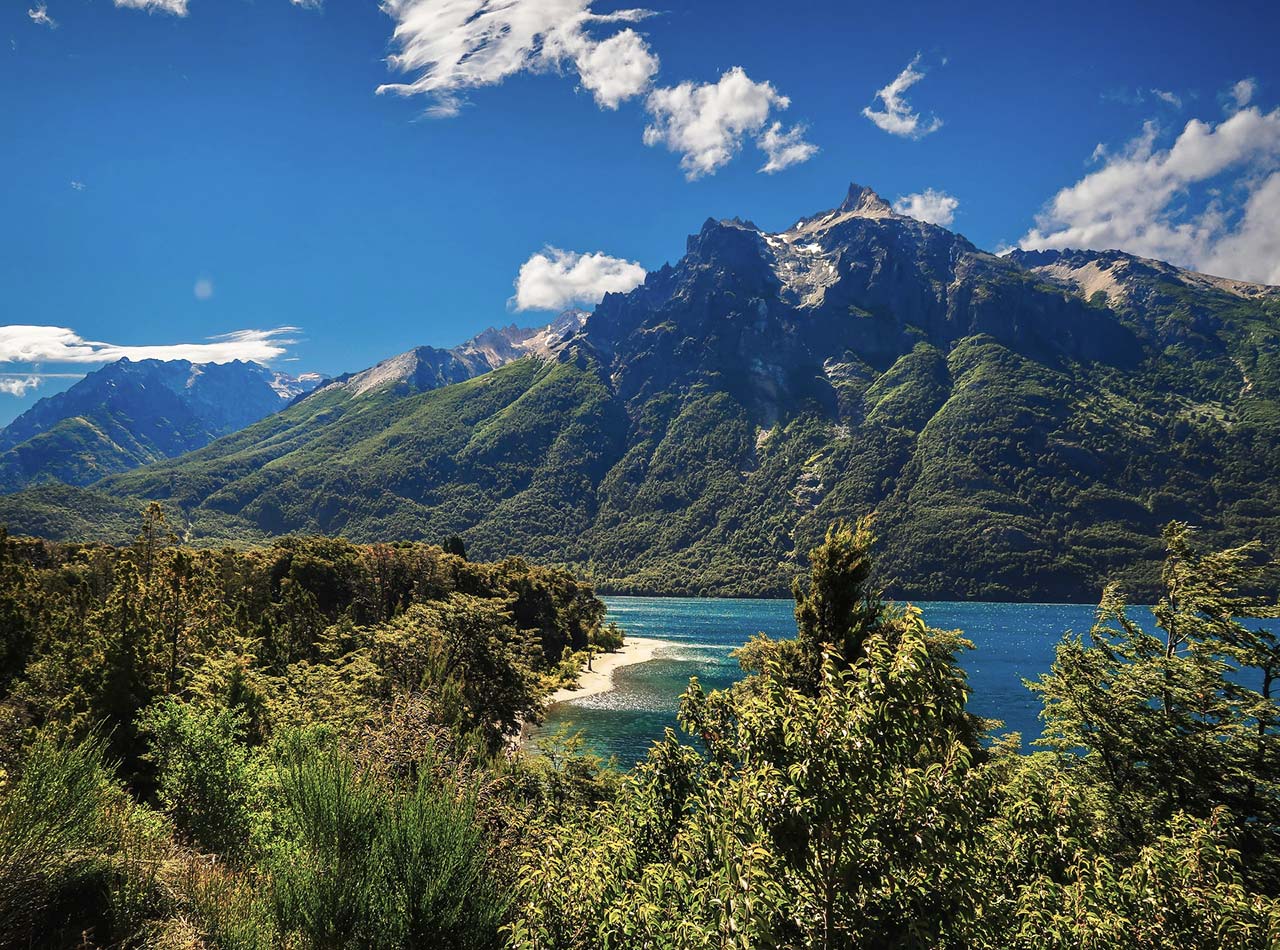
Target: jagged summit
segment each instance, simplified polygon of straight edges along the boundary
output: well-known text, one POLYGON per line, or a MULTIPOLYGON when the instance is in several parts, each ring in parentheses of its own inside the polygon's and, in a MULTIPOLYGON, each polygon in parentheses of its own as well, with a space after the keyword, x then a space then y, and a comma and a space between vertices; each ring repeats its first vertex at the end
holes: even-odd
POLYGON ((837 210, 843 213, 852 213, 870 217, 877 217, 890 215, 894 213, 890 204, 872 189, 851 182, 845 199, 837 210))
POLYGON ((894 212, 890 204, 873 190, 851 182, 845 198, 837 207, 801 219, 791 228, 777 235, 791 240, 798 236, 822 231, 855 219, 866 220, 909 219, 894 212))

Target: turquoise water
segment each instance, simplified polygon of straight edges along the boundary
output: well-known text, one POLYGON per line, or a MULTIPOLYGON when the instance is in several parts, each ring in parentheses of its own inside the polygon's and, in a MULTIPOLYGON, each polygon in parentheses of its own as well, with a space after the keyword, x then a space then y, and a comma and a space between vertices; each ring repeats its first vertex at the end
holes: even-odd
MULTIPOLYGON (((606 597, 610 618, 631 635, 661 638, 673 642, 650 661, 616 670, 614 691, 561 704, 550 710, 543 731, 567 722, 581 730, 592 749, 605 757, 616 756, 619 766, 631 767, 668 726, 675 727, 678 697, 695 674, 707 690, 727 686, 742 674, 728 654, 759 630, 777 638, 794 636, 793 602, 775 600, 606 597)), ((1003 720, 1006 729, 1022 732, 1025 744, 1040 734, 1037 698, 1021 684, 1024 677, 1034 679, 1051 667, 1055 645, 1066 631, 1084 632, 1091 626, 1095 608, 1087 605, 927 602, 918 604, 931 627, 962 630, 976 648, 960 658, 973 690, 969 708, 981 716, 1003 720)))

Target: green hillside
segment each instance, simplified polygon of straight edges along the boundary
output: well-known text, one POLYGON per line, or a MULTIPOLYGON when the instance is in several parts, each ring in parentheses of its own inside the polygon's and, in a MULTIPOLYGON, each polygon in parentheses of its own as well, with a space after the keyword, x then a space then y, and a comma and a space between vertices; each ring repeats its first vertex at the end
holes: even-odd
POLYGON ((1243 291, 1123 254, 996 259, 941 228, 866 209, 861 193, 798 237, 761 234, 742 222, 708 222, 678 266, 657 271, 633 294, 607 297, 579 335, 550 358, 527 357, 477 378, 432 391, 322 389, 274 416, 186 456, 99 481, 89 493, 29 492, 0 499, 0 518, 14 534, 122 540, 129 510, 157 498, 179 512, 191 543, 249 542, 294 532, 437 541, 456 532, 478 558, 518 554, 581 571, 606 590, 674 594, 782 595, 831 520, 875 510, 886 553, 879 567, 890 590, 913 597, 1090 600, 1108 577, 1122 577, 1137 595, 1155 586, 1159 525, 1175 518, 1196 522, 1213 541, 1280 540, 1280 296, 1264 288, 1243 291), (1084 297, 1073 276, 1082 268, 1109 268, 1111 292, 1084 297), (836 276, 815 293, 794 273, 827 260, 836 276))

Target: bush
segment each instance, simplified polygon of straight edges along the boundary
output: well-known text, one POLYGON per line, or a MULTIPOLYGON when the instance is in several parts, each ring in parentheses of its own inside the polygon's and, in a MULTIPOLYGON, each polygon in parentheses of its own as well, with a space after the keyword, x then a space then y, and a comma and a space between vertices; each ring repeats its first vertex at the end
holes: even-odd
POLYGON ((90 933, 100 943, 123 943, 136 934, 158 901, 157 878, 164 828, 153 813, 133 803, 122 788, 114 784, 104 763, 105 740, 97 734, 77 743, 42 735, 25 751, 16 781, 0 790, 0 947, 62 947, 90 933))
POLYGON ((295 737, 287 744, 279 776, 286 833, 271 861, 272 898, 276 924, 286 941, 292 936, 313 947, 420 947, 469 949, 499 946, 498 932, 508 905, 493 882, 486 863, 487 843, 476 821, 474 796, 435 783, 425 765, 416 784, 408 790, 380 781, 372 771, 362 771, 332 743, 295 737))
POLYGON ((66 744, 42 735, 27 751, 18 778, 0 797, 0 945, 25 947, 40 931, 50 931, 63 895, 75 894, 80 882, 96 873, 100 813, 106 797, 106 778, 102 760, 104 744, 100 736, 79 744, 66 744))
POLYGON ((144 711, 139 721, 140 732, 150 737, 149 759, 158 767, 158 797, 180 832, 202 849, 228 856, 242 855, 248 846, 252 823, 251 801, 256 778, 252 753, 242 740, 248 719, 241 712, 229 709, 204 710, 168 698, 144 711))

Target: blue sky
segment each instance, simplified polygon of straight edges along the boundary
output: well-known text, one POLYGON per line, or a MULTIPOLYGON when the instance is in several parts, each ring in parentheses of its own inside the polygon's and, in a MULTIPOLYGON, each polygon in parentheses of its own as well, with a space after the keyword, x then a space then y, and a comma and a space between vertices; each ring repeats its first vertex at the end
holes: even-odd
POLYGON ((707 217, 742 216, 774 231, 839 202, 850 180, 871 186, 906 211, 940 220, 981 246, 1117 246, 1230 276, 1280 284, 1280 10, 1274 2, 990 4, 713 0, 634 9, 582 0, 327 0, 324 4, 272 0, 12 0, 0 12, 0 251, 0 423, 107 359, 122 355, 259 356, 288 371, 350 372, 418 344, 453 345, 493 323, 546 323, 552 312, 518 307, 589 299, 681 255, 685 237, 707 217), (459 8, 511 29, 496 40, 446 16, 459 8))

